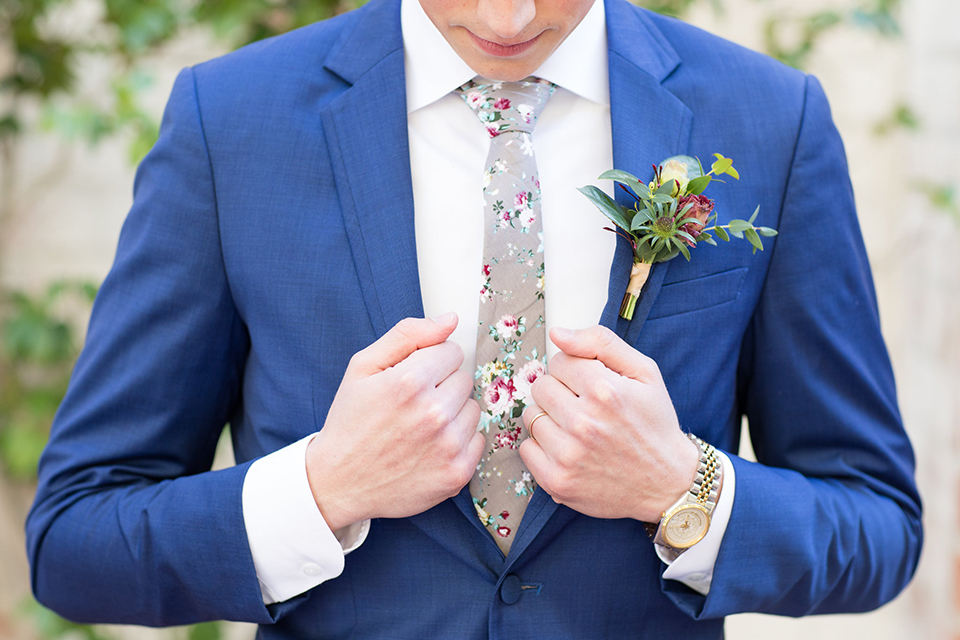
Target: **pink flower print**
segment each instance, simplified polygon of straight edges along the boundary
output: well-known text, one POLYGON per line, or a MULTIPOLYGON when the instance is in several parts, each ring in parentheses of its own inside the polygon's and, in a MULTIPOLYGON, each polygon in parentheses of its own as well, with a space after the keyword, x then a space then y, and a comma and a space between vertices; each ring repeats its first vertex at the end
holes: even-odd
POLYGON ((512 430, 501 431, 496 434, 495 439, 495 448, 499 450, 502 449, 516 449, 519 447, 518 442, 518 434, 512 430))
POLYGON ((500 518, 505 520, 508 519, 510 514, 507 510, 503 510, 499 515, 500 518))
POLYGON ((493 290, 485 284, 481 286, 480 295, 480 299, 481 303, 485 303, 493 299, 493 290))
POLYGON ((524 209, 519 213, 519 217, 521 224, 524 229, 528 228, 533 225, 536 219, 536 215, 533 209, 524 209))
POLYGON ((517 113, 523 118, 524 122, 528 124, 531 123, 534 110, 533 106, 524 104, 516 106, 517 113))
POLYGON ((502 97, 494 101, 493 108, 497 110, 504 110, 509 109, 511 104, 509 98, 502 97))
POLYGON ((512 530, 508 527, 500 525, 495 529, 498 535, 504 538, 508 537, 512 530))
POLYGON ((490 138, 493 138, 497 136, 499 132, 497 127, 496 127, 492 125, 487 125, 486 128, 490 138))
POLYGON ((496 328, 499 334, 503 336, 516 332, 519 327, 519 322, 516 316, 511 314, 507 314, 502 316, 496 324, 496 328))
POLYGON ((520 192, 516 194, 514 202, 515 206, 519 208, 526 206, 527 202, 528 196, 527 192, 520 192))
POLYGON ((491 268, 490 264, 484 264, 482 267, 482 272, 484 277, 489 277, 491 274, 491 268))
POLYGON ((504 209, 500 215, 498 222, 500 228, 504 228, 509 227, 513 216, 513 214, 511 210, 504 209))
POLYGON ((532 385, 539 377, 545 373, 545 368, 543 364, 540 360, 535 359, 526 363, 521 369, 514 379, 515 393, 515 398, 522 400, 529 397, 532 385))
POLYGON ((498 376, 484 392, 484 399, 489 411, 493 415, 501 415, 512 403, 515 391, 514 383, 511 379, 498 376))
POLYGON ((539 192, 541 189, 540 182, 537 176, 534 179, 536 190, 539 192))
POLYGON ((466 94, 466 100, 468 105, 473 109, 477 109, 483 100, 482 94, 478 91, 471 91, 466 94))

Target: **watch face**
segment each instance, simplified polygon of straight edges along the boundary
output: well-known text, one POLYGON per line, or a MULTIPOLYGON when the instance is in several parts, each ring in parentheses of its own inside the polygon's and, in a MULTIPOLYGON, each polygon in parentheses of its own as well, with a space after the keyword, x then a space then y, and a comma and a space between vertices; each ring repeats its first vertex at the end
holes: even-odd
POLYGON ((694 504, 684 504, 672 513, 668 515, 663 527, 662 535, 668 546, 678 549, 686 549, 700 541, 708 530, 710 518, 708 513, 704 507, 694 504))

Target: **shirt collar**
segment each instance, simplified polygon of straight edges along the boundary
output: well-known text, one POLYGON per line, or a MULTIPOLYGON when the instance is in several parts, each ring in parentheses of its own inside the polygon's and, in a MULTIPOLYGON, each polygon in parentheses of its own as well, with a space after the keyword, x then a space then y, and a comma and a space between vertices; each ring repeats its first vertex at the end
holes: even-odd
MULTIPOLYGON (((418 0, 401 0, 401 25, 404 41, 407 112, 410 113, 433 103, 476 76, 475 72, 456 54, 424 12, 418 0)), ((584 98, 603 105, 609 106, 608 54, 603 0, 596 0, 581 22, 534 75, 550 81, 584 98)))

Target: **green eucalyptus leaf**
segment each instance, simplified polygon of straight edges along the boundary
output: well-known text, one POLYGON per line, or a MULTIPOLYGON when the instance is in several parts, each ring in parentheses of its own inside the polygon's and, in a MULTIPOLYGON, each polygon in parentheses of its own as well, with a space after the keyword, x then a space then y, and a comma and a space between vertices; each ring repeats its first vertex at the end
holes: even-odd
POLYGON ((729 243, 730 238, 726 231, 723 227, 717 226, 715 230, 716 235, 722 240, 729 243))
POLYGON ((578 189, 582 193, 607 217, 616 225, 625 230, 629 231, 631 226, 623 208, 618 204, 604 192, 593 185, 589 185, 578 189))
POLYGON ((708 175, 703 176, 690 180, 687 186, 687 192, 694 195, 701 195, 713 178, 708 175))
POLYGON ((751 227, 745 231, 745 235, 748 241, 753 245, 756 250, 763 250, 762 242, 756 230, 751 227))
POLYGON ((743 239, 744 235, 743 236, 743 231, 735 230, 731 228, 729 232, 731 236, 732 236, 739 239, 743 239))
MULTIPOLYGON (((752 224, 746 221, 738 219, 734 219, 730 221, 728 226, 731 233, 741 233, 748 229, 752 229, 752 224)), ((742 237, 738 235, 737 237, 742 237)))
POLYGON ((760 209, 759 204, 749 219, 749 223, 753 223, 757 217, 760 209))
POLYGON ((732 159, 723 157, 722 156, 712 164, 712 170, 716 175, 720 175, 728 172, 728 171, 732 166, 732 159))
POLYGON ((777 235, 778 233, 776 230, 768 227, 764 227, 755 227, 758 233, 763 236, 768 237, 772 237, 777 235))
POLYGON ((716 241, 710 236, 706 234, 702 234, 697 239, 698 243, 701 241, 705 242, 710 245, 717 246, 716 241))

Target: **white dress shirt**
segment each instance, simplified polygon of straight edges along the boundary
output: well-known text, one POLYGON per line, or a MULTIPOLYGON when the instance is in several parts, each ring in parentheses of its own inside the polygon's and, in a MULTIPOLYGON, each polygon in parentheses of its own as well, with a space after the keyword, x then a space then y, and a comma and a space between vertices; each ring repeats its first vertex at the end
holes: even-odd
MULTIPOLYGON (((404 38, 407 110, 418 264, 425 316, 430 317, 454 310, 461 320, 451 339, 464 349, 464 369, 474 371, 483 242, 482 176, 490 137, 471 109, 452 91, 477 75, 455 53, 415 0, 402 0, 401 21, 404 38)), ((583 20, 534 75, 559 85, 538 120, 533 136, 541 186, 547 329, 554 326, 576 329, 596 325, 606 301, 616 236, 603 229, 608 220, 575 188, 594 183, 610 192, 611 183, 598 184, 597 175, 613 167, 605 19, 602 0, 597 1, 583 20)), ((253 462, 244 481, 242 505, 249 542, 265 604, 288 599, 342 573, 345 555, 363 543, 369 530, 369 520, 333 534, 322 518, 309 489, 305 467, 305 450, 312 436, 253 462)), ((706 538, 671 563, 663 576, 681 581, 701 593, 707 593, 735 494, 735 477, 729 460, 722 455, 725 474, 724 487, 706 538)), ((548 338, 548 358, 558 352, 548 338)))

